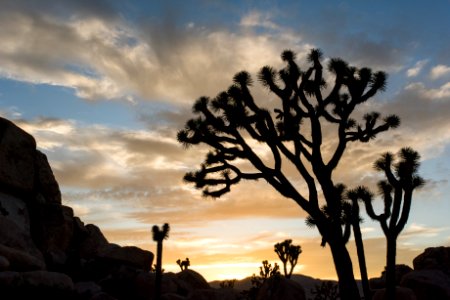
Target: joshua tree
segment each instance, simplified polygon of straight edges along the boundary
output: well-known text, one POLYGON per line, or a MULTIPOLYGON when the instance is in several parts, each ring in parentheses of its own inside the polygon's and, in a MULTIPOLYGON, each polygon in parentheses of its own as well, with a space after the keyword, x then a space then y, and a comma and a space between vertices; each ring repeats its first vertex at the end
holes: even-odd
POLYGON ((372 197, 366 197, 364 200, 367 213, 371 218, 379 222, 386 237, 387 245, 386 272, 386 281, 387 295, 389 300, 395 299, 395 290, 396 280, 395 276, 396 254, 396 244, 397 238, 403 229, 408 220, 411 206, 413 190, 424 185, 424 180, 417 174, 420 163, 420 155, 414 150, 410 148, 402 148, 398 154, 399 159, 396 163, 393 153, 386 153, 379 159, 374 164, 375 169, 383 172, 386 178, 378 183, 379 190, 384 200, 384 212, 377 215, 374 211, 372 204, 372 197))
POLYGON ((190 265, 190 261, 189 258, 186 258, 186 259, 182 261, 183 260, 179 259, 175 262, 180 266, 181 270, 182 271, 188 269, 190 265))
POLYGON ((168 236, 170 228, 168 223, 166 223, 162 226, 162 230, 156 225, 152 226, 153 240, 157 242, 157 261, 156 266, 155 287, 155 299, 157 300, 161 299, 161 290, 162 268, 162 256, 163 244, 163 240, 168 238, 168 236))
POLYGON ((263 260, 265 261, 262 261, 262 265, 260 268, 260 275, 264 282, 267 279, 280 274, 279 269, 279 267, 277 263, 274 263, 274 264, 273 268, 272 266, 267 260, 263 260))
POLYGON ((364 248, 360 226, 359 224, 362 220, 360 217, 360 211, 359 207, 358 200, 366 201, 371 198, 371 194, 366 188, 362 187, 358 187, 357 189, 351 190, 347 192, 347 197, 351 202, 351 211, 350 222, 352 226, 354 235, 361 277, 362 286, 365 300, 371 300, 372 294, 370 289, 367 271, 364 248))
POLYGON ((302 253, 301 246, 297 245, 293 245, 291 239, 288 239, 280 243, 274 244, 274 250, 283 264, 284 273, 286 278, 290 278, 297 263, 299 255, 302 253), (288 273, 287 266, 288 262, 290 265, 290 269, 288 273))
POLYGON ((219 197, 230 191, 232 186, 244 180, 265 180, 283 196, 292 200, 308 213, 326 243, 330 246, 343 298, 348 300, 359 299, 359 294, 353 272, 352 264, 346 245, 347 240, 342 228, 342 202, 336 192, 337 188, 333 174, 349 142, 368 142, 381 132, 399 126, 399 118, 394 115, 383 118, 375 112, 365 114, 360 125, 351 115, 357 107, 385 88, 387 75, 383 72, 373 72, 367 68, 356 69, 340 59, 329 59, 328 69, 334 76, 334 82, 327 95, 322 94, 327 82, 323 79, 322 52, 314 48, 307 57, 311 66, 303 72, 296 63, 294 51, 285 50, 280 57, 287 64, 280 72, 268 66, 263 67, 258 74, 258 80, 280 100, 280 106, 274 109, 275 116, 256 103, 249 90, 253 82, 249 73, 243 71, 235 75, 231 87, 214 98, 200 97, 193 106, 193 113, 198 116, 188 121, 184 129, 178 132, 178 140, 186 146, 204 144, 213 148, 198 171, 186 173, 184 180, 193 182, 197 188, 202 189, 205 196, 219 197), (324 125, 336 127, 337 139, 327 144, 323 131, 324 125), (322 195, 328 208, 326 214, 319 205, 319 199, 322 195), (263 154, 252 147, 255 141, 259 143, 258 148, 265 146, 267 151, 263 154), (306 191, 295 183, 301 177, 307 185, 306 191), (284 168, 285 164, 292 164, 293 168, 284 168), (331 145, 337 145, 330 152, 331 145), (296 174, 287 172, 293 169, 296 174), (322 152, 327 146, 327 153, 322 152))

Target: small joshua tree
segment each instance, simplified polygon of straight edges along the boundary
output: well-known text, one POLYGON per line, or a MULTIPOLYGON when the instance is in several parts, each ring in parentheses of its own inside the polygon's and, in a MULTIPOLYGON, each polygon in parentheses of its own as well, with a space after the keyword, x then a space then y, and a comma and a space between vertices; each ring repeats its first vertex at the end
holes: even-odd
POLYGON ((264 260, 259 268, 260 268, 260 276, 253 274, 251 280, 252 287, 248 290, 243 291, 241 294, 244 299, 252 300, 256 299, 258 293, 261 287, 266 280, 270 278, 275 277, 280 275, 279 266, 276 262, 273 267, 267 260, 264 260))
POLYGON ((186 258, 186 259, 182 261, 183 260, 179 259, 175 262, 180 266, 181 270, 182 271, 188 269, 190 265, 190 261, 189 258, 186 258))
POLYGON ((420 163, 420 154, 411 148, 402 148, 398 154, 399 160, 395 162, 394 155, 390 153, 386 153, 379 159, 374 164, 375 169, 383 172, 386 178, 378 183, 379 190, 384 200, 384 212, 377 215, 374 210, 372 204, 372 197, 366 197, 364 201, 367 213, 371 218, 379 222, 386 237, 387 243, 386 278, 387 299, 391 300, 395 299, 395 288, 396 280, 395 276, 396 254, 396 244, 397 238, 407 223, 411 206, 413 190, 424 185, 424 180, 417 174, 420 163))
POLYGON ((152 226, 153 240, 157 242, 157 261, 156 266, 155 287, 155 298, 156 300, 160 300, 161 298, 161 291, 162 269, 162 256, 163 244, 163 240, 168 238, 170 227, 168 223, 166 223, 162 226, 162 230, 156 225, 152 226))
POLYGON ((297 263, 299 255, 302 253, 301 246, 297 245, 293 245, 291 239, 286 239, 284 242, 278 243, 274 245, 274 250, 283 264, 284 273, 286 278, 290 278, 297 263), (289 262, 290 268, 288 273, 287 266, 289 262))

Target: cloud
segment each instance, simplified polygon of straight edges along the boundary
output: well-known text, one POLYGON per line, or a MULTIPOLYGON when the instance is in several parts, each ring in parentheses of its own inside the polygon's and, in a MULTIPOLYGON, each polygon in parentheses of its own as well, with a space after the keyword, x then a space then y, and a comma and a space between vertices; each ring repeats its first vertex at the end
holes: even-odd
POLYGON ((13 6, 8 11, 2 13, 0 37, 4 46, 0 50, 0 76, 11 79, 38 84, 46 84, 67 87, 73 89, 78 97, 88 100, 115 99, 129 101, 137 97, 151 101, 162 100, 180 103, 193 100, 203 94, 213 96, 221 90, 226 89, 235 73, 243 69, 256 73, 262 65, 280 65, 278 57, 286 44, 290 45, 301 54, 309 50, 310 45, 300 42, 301 38, 291 31, 276 27, 268 17, 255 12, 243 17, 237 32, 232 32, 222 28, 207 29, 190 26, 180 28, 171 23, 170 19, 158 24, 130 24, 121 19, 96 14, 95 8, 90 14, 83 14, 83 10, 75 11, 73 15, 63 19, 53 11, 25 10, 13 6), (246 30, 252 20, 274 28, 276 34, 261 34, 246 30))
POLYGON ((240 25, 246 27, 261 27, 269 29, 279 29, 279 26, 271 20, 271 15, 268 13, 263 13, 259 11, 252 11, 243 17, 240 22, 240 25))
POLYGON ((445 65, 440 64, 432 68, 430 72, 430 76, 432 79, 436 79, 441 78, 450 74, 450 67, 445 65))
POLYGON ((406 73, 407 77, 414 77, 418 75, 422 70, 424 66, 428 63, 428 60, 424 59, 426 60, 421 60, 415 63, 414 67, 407 69, 406 73))

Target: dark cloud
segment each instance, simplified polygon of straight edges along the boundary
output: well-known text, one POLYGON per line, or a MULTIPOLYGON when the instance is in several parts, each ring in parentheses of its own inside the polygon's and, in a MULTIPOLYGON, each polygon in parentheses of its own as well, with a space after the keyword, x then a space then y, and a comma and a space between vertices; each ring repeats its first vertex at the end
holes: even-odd
POLYGON ((69 0, 61 0, 57 1, 47 0, 34 1, 18 0, 4 0, 2 3, 2 13, 9 13, 19 11, 31 14, 40 14, 57 15, 63 18, 77 17, 80 16, 87 17, 114 18, 118 16, 117 12, 111 3, 111 1, 105 0, 98 0, 94 1, 86 0, 79 0, 75 1, 69 0))

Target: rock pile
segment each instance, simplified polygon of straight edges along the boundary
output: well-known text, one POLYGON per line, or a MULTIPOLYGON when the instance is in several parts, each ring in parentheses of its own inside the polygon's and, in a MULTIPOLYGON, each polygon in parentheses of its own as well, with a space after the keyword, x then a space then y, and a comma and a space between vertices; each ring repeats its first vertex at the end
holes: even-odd
MULTIPOLYGON (((109 242, 98 227, 92 224, 84 224, 81 219, 75 216, 72 208, 62 204, 60 189, 45 154, 36 149, 36 142, 33 137, 8 120, 0 118, 0 300, 44 299, 52 300, 152 300, 154 295, 155 273, 151 272, 154 254, 133 246, 120 246, 109 242)), ((212 299, 235 300, 239 294, 231 289, 212 289, 202 276, 193 270, 185 270, 179 273, 164 273, 162 281, 162 300, 180 299, 189 300, 212 299)))
MULTIPOLYGON (((435 299, 450 300, 450 247, 432 247, 427 249, 413 260, 414 269, 404 265, 396 265, 397 298, 402 299, 420 300, 435 299)), ((380 278, 374 278, 370 279, 370 283, 371 287, 375 292, 374 300, 379 299, 383 299, 385 284, 385 276, 384 272, 380 278)))
MULTIPOLYGON (((92 224, 85 225, 73 212, 72 208, 61 204, 61 193, 45 154, 36 149, 36 143, 33 137, 6 119, 0 118, 0 289, 0 299, 29 299, 41 296, 45 299, 113 299, 120 290, 125 290, 135 284, 134 279, 142 273, 149 273, 153 259, 153 253, 134 247, 122 247, 108 242, 98 227, 92 224)), ((131 296, 122 299, 133 299, 131 296)))

